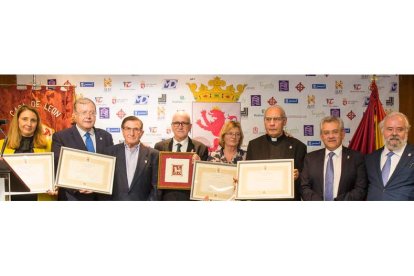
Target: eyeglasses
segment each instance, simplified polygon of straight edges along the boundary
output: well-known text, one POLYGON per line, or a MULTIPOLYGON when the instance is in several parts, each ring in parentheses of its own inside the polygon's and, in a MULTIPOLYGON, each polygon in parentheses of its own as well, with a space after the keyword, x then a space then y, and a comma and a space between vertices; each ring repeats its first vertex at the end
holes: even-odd
POLYGON ((122 129, 127 132, 130 132, 132 130, 134 132, 139 132, 143 129, 139 128, 135 128, 125 127, 122 129))
POLYGON ((186 126, 190 125, 190 122, 180 122, 176 121, 171 123, 174 127, 177 127, 181 125, 182 126, 186 126))
POLYGON ((94 111, 85 111, 81 112, 75 112, 78 114, 84 117, 89 116, 87 115, 92 116, 96 116, 96 112, 94 111))
POLYGON ((265 117, 265 121, 268 122, 273 122, 271 121, 280 122, 286 119, 286 117, 265 117))
POLYGON ((224 134, 228 136, 241 137, 241 133, 233 133, 229 132, 229 133, 224 134))

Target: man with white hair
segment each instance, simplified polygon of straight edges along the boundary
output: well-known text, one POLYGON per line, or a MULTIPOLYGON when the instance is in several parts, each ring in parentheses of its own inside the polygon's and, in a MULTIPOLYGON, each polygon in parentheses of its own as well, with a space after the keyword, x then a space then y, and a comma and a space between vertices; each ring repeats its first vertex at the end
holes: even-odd
POLYGON ((414 200, 414 146, 407 143, 410 126, 408 118, 403 113, 397 112, 392 112, 386 116, 380 124, 380 128, 382 133, 385 144, 383 148, 379 149, 368 155, 365 159, 369 182, 367 200, 414 200))

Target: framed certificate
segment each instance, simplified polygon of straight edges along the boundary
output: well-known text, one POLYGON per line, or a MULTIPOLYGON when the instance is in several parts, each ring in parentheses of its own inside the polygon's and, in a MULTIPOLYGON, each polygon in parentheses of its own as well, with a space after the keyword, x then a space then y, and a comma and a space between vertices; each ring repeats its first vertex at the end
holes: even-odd
POLYGON ((157 184, 158 189, 173 189, 190 190, 192 181, 193 171, 193 153, 181 152, 169 152, 161 151, 159 157, 158 186, 157 184))
POLYGON ((294 159, 275 159, 273 160, 241 161, 239 161, 237 165, 238 169, 238 185, 236 191, 236 199, 289 199, 294 198, 294 159))
POLYGON ((200 161, 196 160, 194 166, 194 171, 191 189, 190 199, 197 200, 203 200, 207 195, 210 200, 230 200, 234 193, 233 178, 237 177, 237 166, 232 164, 227 164, 215 162, 200 161))
POLYGON ((61 147, 60 155, 55 185, 59 187, 62 187, 74 189, 83 189, 105 194, 112 194, 113 181, 115 168, 116 157, 95 153, 69 148, 65 147, 61 147))
POLYGON ((31 191, 26 191, 16 188, 16 194, 28 194, 45 193, 49 190, 54 190, 54 157, 52 151, 47 153, 20 153, 8 155, 3 155, 4 160, 11 169, 11 174, 15 175, 14 184, 12 178, 10 181, 11 190, 6 189, 9 193, 7 194, 12 194, 15 190, 13 186, 19 184, 19 183, 28 187, 31 191))

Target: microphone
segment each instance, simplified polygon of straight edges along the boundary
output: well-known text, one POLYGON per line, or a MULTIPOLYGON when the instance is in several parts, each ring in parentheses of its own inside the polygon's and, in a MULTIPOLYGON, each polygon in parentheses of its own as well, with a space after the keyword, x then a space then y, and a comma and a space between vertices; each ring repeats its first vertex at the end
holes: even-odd
POLYGON ((9 122, 5 119, 0 119, 0 125, 3 125, 8 123, 9 122))

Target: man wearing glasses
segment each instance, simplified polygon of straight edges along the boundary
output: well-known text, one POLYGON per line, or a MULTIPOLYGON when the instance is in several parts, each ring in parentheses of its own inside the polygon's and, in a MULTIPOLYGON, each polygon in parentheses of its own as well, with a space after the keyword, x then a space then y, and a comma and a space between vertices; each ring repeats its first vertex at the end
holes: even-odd
MULTIPOLYGON (((181 111, 177 111, 173 116, 171 126, 174 134, 173 138, 158 142, 154 147, 155 149, 160 151, 181 152, 193 152, 196 154, 195 159, 200 159, 206 161, 208 157, 208 150, 207 146, 200 142, 192 139, 188 136, 192 126, 190 116, 187 112, 181 111)), ((168 201, 172 200, 177 201, 190 200, 190 190, 163 190, 159 192, 161 200, 168 201)))
MULTIPOLYGON (((52 151, 54 152, 55 170, 57 168, 60 152, 62 146, 71 148, 81 150, 99 153, 104 153, 105 148, 113 145, 113 140, 112 135, 103 129, 95 128, 94 126, 96 119, 96 105, 90 98, 79 98, 74 105, 74 120, 75 124, 71 127, 53 134, 52 139, 52 151)), ((93 200, 106 199, 106 196, 99 194, 93 193, 87 190, 76 190, 63 188, 59 188, 58 196, 58 200, 93 200)))
POLYGON ((302 170, 305 156, 307 151, 306 145, 297 139, 292 137, 288 137, 284 132, 284 127, 286 126, 287 120, 286 114, 284 110, 281 106, 276 105, 266 109, 264 117, 264 123, 266 134, 250 141, 247 148, 247 153, 246 160, 257 160, 280 159, 294 159, 295 198, 295 200, 300 200, 300 187, 299 174, 302 170))
POLYGON ((116 163, 112 195, 111 200, 136 200, 140 201, 153 200, 157 200, 158 165, 159 155, 158 151, 142 144, 140 140, 144 133, 143 126, 143 122, 138 118, 134 116, 129 116, 124 118, 121 125, 124 142, 113 146, 107 149, 108 154, 117 158, 116 163))

